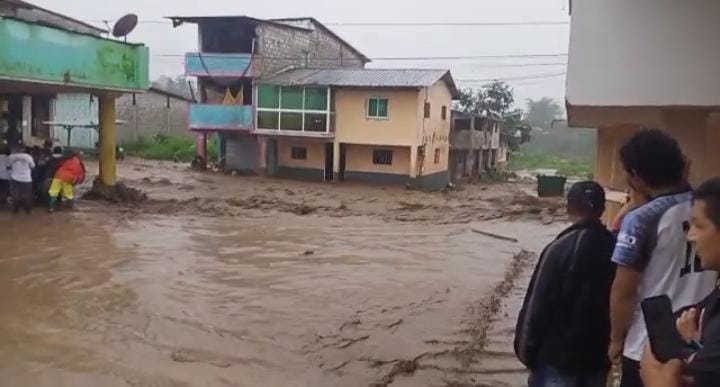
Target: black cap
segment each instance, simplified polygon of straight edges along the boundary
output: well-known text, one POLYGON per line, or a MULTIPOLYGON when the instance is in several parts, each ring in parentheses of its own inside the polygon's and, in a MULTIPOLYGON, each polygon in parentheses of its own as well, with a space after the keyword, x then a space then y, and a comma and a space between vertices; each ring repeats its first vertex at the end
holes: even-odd
POLYGON ((569 190, 567 196, 568 202, 578 209, 585 210, 589 210, 595 212, 600 212, 605 210, 606 200, 604 188, 596 182, 592 181, 584 181, 573 184, 569 190))

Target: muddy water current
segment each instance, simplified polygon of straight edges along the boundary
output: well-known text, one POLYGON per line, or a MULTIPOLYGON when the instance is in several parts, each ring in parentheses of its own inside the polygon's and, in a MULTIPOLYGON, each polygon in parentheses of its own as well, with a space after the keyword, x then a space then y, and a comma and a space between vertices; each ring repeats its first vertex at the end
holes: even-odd
POLYGON ((110 209, 91 204, 77 212, 13 217, 2 211, 0 219, 0 386, 107 386, 431 386, 462 385, 482 364, 481 357, 464 355, 483 349, 472 339, 479 319, 489 317, 471 306, 492 293, 521 249, 536 249, 551 238, 559 226, 543 226, 534 222, 439 225, 391 222, 365 216, 338 218, 278 214, 268 217, 217 217, 152 215, 118 216, 110 209), (496 230, 521 238, 519 245, 472 233, 473 227, 496 230))

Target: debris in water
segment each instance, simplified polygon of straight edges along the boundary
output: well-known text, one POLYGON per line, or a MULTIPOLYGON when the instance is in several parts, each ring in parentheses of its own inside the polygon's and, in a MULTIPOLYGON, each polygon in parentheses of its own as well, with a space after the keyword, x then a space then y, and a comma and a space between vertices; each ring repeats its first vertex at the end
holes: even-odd
POLYGON ((310 256, 315 254, 316 253, 312 250, 308 250, 304 251, 303 255, 306 256, 310 256))
POLYGON ((518 239, 511 237, 506 236, 485 231, 476 229, 472 229, 473 232, 476 233, 490 237, 515 243, 519 242, 518 241, 518 239))
POLYGON ((98 201, 102 200, 117 204, 134 205, 143 202, 148 199, 146 194, 140 190, 126 186, 123 182, 119 182, 113 186, 106 186, 100 182, 99 178, 96 178, 93 182, 92 188, 83 196, 83 199, 90 200, 94 200, 98 201))

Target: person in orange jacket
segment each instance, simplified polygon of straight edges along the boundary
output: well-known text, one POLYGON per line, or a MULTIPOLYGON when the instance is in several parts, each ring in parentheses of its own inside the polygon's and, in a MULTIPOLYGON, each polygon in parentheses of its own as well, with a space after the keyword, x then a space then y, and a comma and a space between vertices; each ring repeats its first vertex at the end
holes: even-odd
POLYGON ((80 154, 73 152, 66 158, 60 162, 50 186, 49 193, 50 199, 49 208, 50 212, 54 211, 59 195, 62 194, 63 198, 68 201, 72 209, 74 206, 74 186, 83 182, 86 176, 86 170, 80 154))

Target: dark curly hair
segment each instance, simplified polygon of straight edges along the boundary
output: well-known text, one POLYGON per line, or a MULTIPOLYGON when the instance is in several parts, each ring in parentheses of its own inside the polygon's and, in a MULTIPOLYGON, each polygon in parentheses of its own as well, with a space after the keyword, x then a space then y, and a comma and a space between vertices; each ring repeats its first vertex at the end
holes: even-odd
POLYGON ((685 167, 685 158, 676 140, 658 129, 645 129, 637 133, 624 144, 620 151, 620 158, 625 170, 629 173, 640 178, 652 188, 661 188, 681 184, 685 167))

